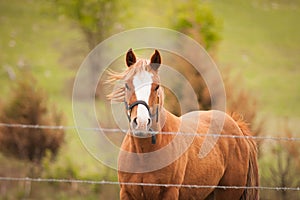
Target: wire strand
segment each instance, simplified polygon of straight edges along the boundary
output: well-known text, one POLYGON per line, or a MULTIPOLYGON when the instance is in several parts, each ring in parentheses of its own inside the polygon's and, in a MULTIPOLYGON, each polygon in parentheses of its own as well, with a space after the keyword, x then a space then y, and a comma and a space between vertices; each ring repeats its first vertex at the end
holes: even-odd
POLYGON ((20 177, 0 177, 0 181, 12 181, 43 182, 47 182, 52 183, 50 182, 63 183, 76 183, 83 184, 104 185, 124 185, 139 186, 160 187, 175 187, 190 188, 203 189, 207 188, 222 189, 254 189, 261 190, 292 191, 300 191, 300 187, 282 187, 260 186, 226 186, 204 185, 198 185, 176 184, 164 184, 148 183, 126 182, 111 181, 103 180, 100 181, 96 180, 92 180, 70 179, 64 179, 44 178, 40 178, 20 177))
MULTIPOLYGON (((125 132, 125 133, 129 130, 121 129, 97 128, 92 128, 73 126, 60 126, 40 125, 36 125, 18 124, 0 123, 0 127, 20 128, 39 129, 63 130, 72 130, 95 131, 103 132, 116 133, 125 132)), ((159 134, 172 134, 174 135, 181 134, 185 136, 189 136, 206 137, 206 136, 211 137, 232 138, 242 138, 260 140, 265 140, 286 141, 300 141, 300 138, 296 137, 285 137, 265 136, 253 136, 237 135, 211 134, 201 133, 169 132, 150 132, 148 133, 159 134)))

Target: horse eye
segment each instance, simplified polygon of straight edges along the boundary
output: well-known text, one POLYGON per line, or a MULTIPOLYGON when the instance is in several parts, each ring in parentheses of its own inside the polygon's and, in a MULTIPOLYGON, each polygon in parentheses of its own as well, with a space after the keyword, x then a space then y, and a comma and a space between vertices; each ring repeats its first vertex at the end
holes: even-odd
POLYGON ((159 85, 157 85, 154 90, 157 91, 159 89, 159 85))
POLYGON ((127 90, 131 90, 130 89, 127 83, 125 83, 125 86, 127 90))

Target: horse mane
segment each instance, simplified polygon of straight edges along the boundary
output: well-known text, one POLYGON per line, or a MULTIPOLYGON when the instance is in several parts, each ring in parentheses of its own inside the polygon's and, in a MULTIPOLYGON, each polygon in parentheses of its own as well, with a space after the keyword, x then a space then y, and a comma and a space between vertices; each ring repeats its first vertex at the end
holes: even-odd
POLYGON ((136 63, 133 65, 127 68, 125 71, 121 72, 116 72, 112 70, 108 70, 108 79, 104 82, 108 85, 113 86, 113 91, 107 95, 108 100, 114 101, 117 102, 123 102, 124 100, 125 94, 125 90, 124 81, 130 80, 128 79, 132 77, 137 73, 146 70, 146 71, 150 71, 152 70, 150 66, 149 67, 150 61, 146 59, 138 59, 136 63))

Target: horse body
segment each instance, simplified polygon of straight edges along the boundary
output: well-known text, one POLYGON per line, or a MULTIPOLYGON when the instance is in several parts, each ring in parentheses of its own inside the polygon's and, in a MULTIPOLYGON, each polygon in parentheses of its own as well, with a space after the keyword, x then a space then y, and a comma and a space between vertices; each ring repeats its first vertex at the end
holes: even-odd
MULTIPOLYGON (((124 200, 157 199, 237 199, 244 199, 253 200, 258 199, 258 191, 254 189, 216 189, 212 187, 199 188, 177 187, 177 185, 224 186, 258 186, 258 174, 255 143, 251 139, 247 138, 220 137, 216 140, 209 140, 211 136, 199 135, 204 133, 211 133, 220 126, 221 128, 217 133, 221 135, 248 136, 250 132, 246 125, 240 121, 236 121, 226 114, 220 111, 196 111, 177 117, 162 107, 160 100, 159 121, 147 124, 146 116, 141 123, 137 120, 139 114, 137 111, 142 107, 146 112, 145 106, 149 113, 148 119, 152 118, 156 100, 155 92, 157 87, 151 83, 153 87, 148 87, 152 92, 150 97, 154 99, 148 101, 144 100, 141 102, 134 96, 125 97, 125 101, 132 105, 128 113, 131 129, 125 137, 122 144, 119 159, 119 163, 118 178, 121 183, 120 198, 124 200), (141 129, 140 123, 144 124, 142 127, 155 126, 159 132, 156 136, 156 144, 151 144, 151 137, 136 137, 147 133, 141 129), (177 154, 176 160, 170 160, 167 165, 162 166, 152 171, 151 166, 165 161, 177 154), (141 185, 138 183, 161 184, 166 184, 166 186, 154 186, 141 185), (164 149, 163 153, 156 154, 153 158, 151 152, 158 152, 164 149), (186 135, 185 133, 198 133, 199 136, 186 135), (179 133, 177 134, 162 134, 165 132, 179 133), (136 154, 133 158, 128 152, 136 154), (176 184, 176 186, 167 186, 169 184, 176 184), (144 105, 144 101, 149 105, 149 107, 144 105), (208 144, 208 150, 204 148, 208 144), (132 184, 121 184, 123 183, 134 183, 132 184), (136 171, 129 171, 134 168, 136 171)), ((129 58, 136 62, 135 57, 131 54, 129 58)), ((127 81, 128 87, 129 89, 131 82, 127 81)), ((157 59, 150 58, 152 61, 157 59)), ((127 59, 127 63, 131 63, 127 59)))
MULTIPOLYGON (((249 168, 249 159, 257 159, 254 157, 250 158, 251 151, 257 151, 251 148, 252 144, 248 142, 248 139, 240 138, 219 138, 216 144, 209 154, 203 158, 199 158, 199 152, 205 137, 195 137, 188 150, 178 159, 171 164, 161 169, 152 172, 144 173, 128 173, 119 171, 119 182, 142 183, 176 184, 189 185, 203 185, 212 186, 216 185, 227 186, 246 186, 249 168)), ((210 194, 217 199, 241 199, 244 189, 225 189, 227 190, 209 188, 201 189, 181 187, 182 188, 173 187, 139 186, 121 185, 121 199, 206 199, 210 194)), ((127 151, 139 153, 145 153, 158 150, 158 146, 162 147, 173 141, 174 135, 162 134, 157 134, 157 145, 148 146, 151 142, 150 138, 137 138, 128 134, 124 140, 121 148, 127 151)), ((223 115, 224 113, 217 111, 198 111, 200 118, 198 119, 199 125, 197 133, 206 133, 210 125, 211 117, 213 112, 223 115)), ((230 135, 243 136, 244 134, 238 125, 230 116, 226 115, 226 117, 223 130, 221 134, 230 135)), ((181 119, 167 112, 167 119, 163 128, 162 126, 162 132, 176 132, 180 129, 181 123, 181 119)), ((120 154, 119 160, 126 160, 120 154)), ((121 165, 132 163, 118 162, 121 165)), ((253 196, 248 199, 254 199, 257 197, 253 196)), ((176 147, 172 150, 176 151, 176 147)))

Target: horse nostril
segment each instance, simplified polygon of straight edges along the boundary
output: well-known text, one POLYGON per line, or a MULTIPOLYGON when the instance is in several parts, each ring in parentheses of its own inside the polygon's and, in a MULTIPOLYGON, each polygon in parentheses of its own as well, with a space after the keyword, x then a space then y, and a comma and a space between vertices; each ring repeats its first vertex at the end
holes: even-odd
POLYGON ((150 126, 151 122, 151 119, 148 119, 147 126, 150 126))
POLYGON ((137 121, 137 117, 135 117, 132 122, 133 129, 134 127, 135 129, 138 125, 137 121))

